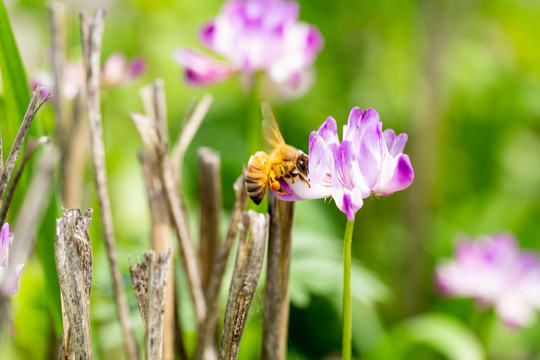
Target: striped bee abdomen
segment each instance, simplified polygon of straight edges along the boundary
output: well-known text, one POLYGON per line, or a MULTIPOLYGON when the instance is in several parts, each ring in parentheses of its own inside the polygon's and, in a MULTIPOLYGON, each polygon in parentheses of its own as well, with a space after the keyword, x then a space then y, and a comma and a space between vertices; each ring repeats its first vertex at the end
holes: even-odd
POLYGON ((266 194, 268 185, 269 157, 266 153, 260 151, 249 158, 248 167, 245 176, 245 187, 248 195, 256 205, 260 205, 266 194))

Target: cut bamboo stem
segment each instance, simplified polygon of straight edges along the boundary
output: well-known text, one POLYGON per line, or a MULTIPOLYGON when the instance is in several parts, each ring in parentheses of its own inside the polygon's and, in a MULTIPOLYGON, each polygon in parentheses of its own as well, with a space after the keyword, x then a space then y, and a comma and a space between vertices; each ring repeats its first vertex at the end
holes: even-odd
POLYGON ((102 229, 112 274, 116 303, 123 332, 126 357, 130 360, 138 360, 137 348, 129 318, 129 312, 121 274, 117 262, 111 206, 108 192, 105 162, 105 153, 100 102, 100 67, 101 45, 103 36, 105 20, 105 10, 100 8, 96 10, 95 18, 90 20, 84 11, 80 14, 84 61, 86 72, 87 113, 90 135, 90 143, 95 180, 101 213, 102 229))
POLYGON ((287 202, 277 199, 271 192, 268 197, 270 224, 268 244, 268 253, 264 307, 263 337, 261 359, 266 360, 286 360, 286 353, 289 312, 289 272, 291 252, 292 226, 294 221, 294 202, 287 202))
MULTIPOLYGON (((152 154, 145 152, 140 152, 139 156, 143 171, 151 219, 151 249, 158 252, 163 252, 172 247, 171 221, 168 212, 167 202, 159 175, 159 162, 157 158, 157 152, 153 150, 152 154)), ((152 128, 145 130, 138 127, 141 132, 155 131, 155 138, 147 142, 147 147, 154 141, 166 143, 167 135, 167 123, 164 85, 162 79, 157 79, 153 84, 143 87, 140 92, 142 101, 147 115, 145 126, 152 128)), ((171 256, 169 270, 165 303, 165 313, 163 323, 163 360, 174 360, 175 322, 175 297, 174 264, 171 256)))
POLYGON ((219 360, 232 360, 237 358, 240 343, 247 320, 249 311, 257 286, 264 259, 265 246, 268 235, 268 215, 258 214, 251 210, 244 214, 238 250, 227 303, 219 353, 219 360), (248 234, 248 225, 251 233, 251 239, 247 242, 248 234))
POLYGON ((144 262, 130 267, 130 271, 133 285, 146 332, 146 349, 145 356, 147 360, 162 360, 163 336, 163 323, 165 308, 165 302, 167 290, 167 279, 169 271, 172 248, 170 248, 165 252, 160 254, 156 260, 156 254, 153 250, 147 251, 144 255, 144 262))
POLYGON ((223 278, 229 255, 238 231, 240 222, 242 217, 242 213, 245 208, 247 200, 247 194, 245 190, 245 184, 244 175, 241 175, 235 182, 233 186, 236 195, 236 199, 225 240, 219 247, 208 286, 206 287, 207 315, 199 332, 199 336, 195 359, 198 360, 205 360, 211 356, 216 357, 216 352, 215 335, 220 312, 219 303, 219 294, 223 278))
MULTIPOLYGON (((158 173, 165 196, 172 225, 176 234, 183 266, 187 279, 188 285, 194 308, 198 329, 200 329, 205 318, 207 309, 204 294, 201 273, 201 266, 199 258, 189 232, 188 219, 181 192, 177 185, 179 181, 167 152, 167 139, 163 139, 164 131, 159 130, 159 122, 147 115, 130 114, 148 150, 150 159, 155 159, 159 165, 158 173)), ((186 149, 193 136, 185 136, 183 131, 174 148, 186 149)), ((205 103, 209 105, 212 97, 205 96, 205 103)), ((184 152, 180 151, 178 161, 182 162, 184 152)), ((186 124, 196 124, 197 122, 189 118, 186 124)), ((197 125, 193 131, 193 125, 189 125, 189 132, 196 131, 197 125)), ((185 126, 184 131, 188 131, 185 126)))
POLYGON ((202 268, 203 286, 207 289, 216 259, 218 249, 221 243, 219 231, 222 203, 221 181, 220 158, 218 153, 208 148, 199 148, 197 152, 199 159, 200 228, 200 246, 199 250, 202 268))
POLYGON ((191 296, 194 306, 197 323, 199 330, 206 316, 207 309, 203 289, 200 264, 199 259, 188 230, 187 217, 180 190, 176 185, 175 178, 169 158, 164 152, 160 155, 161 163, 161 179, 165 192, 174 230, 175 230, 179 245, 182 262, 187 278, 191 296))
POLYGON ((55 259, 62 297, 63 318, 64 334, 68 328, 69 335, 64 338, 62 350, 62 359, 92 359, 93 357, 90 327, 89 311, 92 279, 92 259, 91 244, 88 232, 92 215, 92 209, 88 210, 84 217, 79 209, 66 209, 64 213, 64 219, 57 219, 57 228, 55 240, 55 259))

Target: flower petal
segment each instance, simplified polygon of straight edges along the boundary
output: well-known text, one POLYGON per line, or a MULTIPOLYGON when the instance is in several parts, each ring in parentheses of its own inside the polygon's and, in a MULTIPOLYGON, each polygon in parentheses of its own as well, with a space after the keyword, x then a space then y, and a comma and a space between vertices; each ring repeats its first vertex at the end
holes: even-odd
POLYGON ((126 80, 132 80, 145 72, 147 65, 146 60, 141 57, 137 57, 131 61, 127 74, 127 76, 126 80))
POLYGON ((11 283, 10 284, 7 289, 7 294, 9 295, 13 295, 18 292, 19 284, 20 273, 24 267, 25 264, 18 264, 15 269, 15 272, 9 275, 9 277, 6 273, 7 278, 2 279, 5 281, 9 281, 11 283))
POLYGON ((360 129, 360 120, 362 116, 362 110, 358 107, 354 107, 350 112, 347 124, 343 128, 343 140, 346 140, 354 142, 356 141, 357 135, 360 129))
POLYGON ((214 45, 216 30, 216 26, 215 21, 210 21, 210 22, 203 26, 203 27, 200 32, 200 38, 203 44, 204 44, 210 49, 214 49, 214 45))
POLYGON ((324 45, 324 40, 319 30, 314 26, 309 26, 308 29, 306 39, 306 45, 305 49, 306 53, 306 57, 309 59, 310 63, 313 63, 315 59, 318 54, 322 49, 324 45))
POLYGON ((207 56, 191 50, 182 49, 175 52, 174 57, 177 63, 178 63, 186 68, 186 78, 187 82, 193 85, 204 85, 223 81, 236 71, 234 68, 227 64, 219 62, 207 56))
POLYGON ((514 295, 508 295, 496 304, 495 309, 497 314, 503 321, 507 325, 514 328, 520 328, 532 326, 536 319, 536 314, 533 307, 519 297, 514 295))
MULTIPOLYGON (((296 201, 308 199, 306 197, 302 197, 298 195, 296 191, 298 190, 303 191, 298 187, 301 186, 302 181, 295 181, 294 185, 297 185, 291 187, 291 184, 290 184, 282 178, 278 180, 287 193, 283 194, 280 194, 276 192, 273 192, 275 197, 281 200, 286 201, 296 201)), ((306 187, 307 189, 307 184, 306 187)))
POLYGON ((336 121, 333 117, 329 116, 325 122, 320 126, 316 133, 319 136, 324 140, 327 145, 335 144, 339 144, 339 140, 337 132, 337 126, 336 121))
POLYGON ((373 122, 364 127, 360 145, 358 162, 365 182, 370 188, 374 188, 380 178, 383 161, 383 153, 382 122, 373 122))
POLYGON ((127 61, 125 56, 121 53, 114 53, 108 57, 103 66, 102 71, 102 78, 103 82, 107 87, 111 87, 116 86, 122 83, 126 72, 127 66, 127 61))
POLYGON ((54 80, 51 74, 47 72, 43 71, 39 71, 34 74, 31 79, 31 84, 32 90, 36 90, 37 86, 42 86, 43 88, 39 95, 41 99, 44 99, 49 93, 53 93, 54 84, 54 80))
POLYGON ((396 158, 387 157, 384 161, 381 172, 381 176, 375 187, 373 188, 373 192, 380 196, 384 196, 389 195, 397 191, 402 190, 410 186, 414 179, 414 171, 410 162, 408 155, 404 154, 396 158))
POLYGON ((399 154, 403 153, 405 145, 407 141, 408 137, 406 133, 403 133, 398 136, 397 137, 395 131, 391 129, 388 129, 383 132, 384 139, 386 143, 390 156, 396 156, 399 154))
POLYGON ((361 195, 359 191, 355 191, 351 192, 339 190, 335 190, 332 196, 335 202, 337 207, 344 213, 345 213, 349 221, 353 221, 355 213, 361 208, 363 204, 363 200, 361 195))
POLYGON ((13 241, 14 234, 9 232, 9 223, 4 223, 0 232, 0 267, 7 267, 8 263, 9 255, 9 251, 13 241))

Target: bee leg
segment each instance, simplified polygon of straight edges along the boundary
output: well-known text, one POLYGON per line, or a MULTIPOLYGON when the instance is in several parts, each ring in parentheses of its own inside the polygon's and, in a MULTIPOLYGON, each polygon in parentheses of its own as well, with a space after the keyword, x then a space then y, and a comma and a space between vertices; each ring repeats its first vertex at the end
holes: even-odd
POLYGON ((301 174, 299 174, 299 176, 300 180, 307 183, 309 188, 311 188, 311 186, 308 180, 301 174))

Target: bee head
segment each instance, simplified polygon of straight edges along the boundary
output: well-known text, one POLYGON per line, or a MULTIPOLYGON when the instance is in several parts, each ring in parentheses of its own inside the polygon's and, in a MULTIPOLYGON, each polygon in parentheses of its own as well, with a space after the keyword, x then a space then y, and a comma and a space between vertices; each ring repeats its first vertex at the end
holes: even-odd
POLYGON ((301 174, 305 177, 307 177, 308 173, 308 159, 309 159, 307 155, 301 152, 300 153, 297 159, 296 166, 296 167, 300 173, 301 174))

